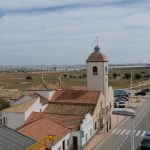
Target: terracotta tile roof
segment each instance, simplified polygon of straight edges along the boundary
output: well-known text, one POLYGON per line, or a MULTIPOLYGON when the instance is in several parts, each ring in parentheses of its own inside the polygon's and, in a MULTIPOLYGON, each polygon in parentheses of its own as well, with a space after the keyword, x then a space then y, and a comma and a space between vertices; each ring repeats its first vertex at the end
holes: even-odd
POLYGON ((57 123, 62 125, 72 130, 78 130, 81 123, 84 118, 84 115, 66 115, 52 114, 44 113, 36 112, 32 112, 32 113, 23 125, 19 128, 18 129, 18 130, 24 127, 32 122, 33 122, 44 117, 45 116, 51 120, 53 120, 54 122, 58 122, 57 123))
POLYGON ((87 62, 108 62, 108 60, 104 54, 98 50, 100 50, 100 47, 99 49, 98 45, 94 48, 94 52, 91 54, 90 55, 86 61, 87 62))
POLYGON ((33 99, 32 99, 21 104, 7 108, 1 111, 6 112, 24 112, 38 99, 35 98, 33 99))
POLYGON ((45 113, 56 114, 61 114, 65 115, 63 114, 74 115, 85 115, 86 113, 90 113, 92 114, 94 110, 95 106, 95 104, 83 104, 77 103, 79 104, 69 103, 64 103, 54 102, 50 102, 46 109, 44 111, 45 113))
POLYGON ((59 91, 55 91, 55 92, 51 99, 52 102, 61 102, 65 103, 63 102, 72 103, 83 103, 92 104, 96 104, 101 92, 97 91, 93 91, 77 90, 57 90, 59 91))
POLYGON ((46 116, 52 120, 56 121, 58 123, 63 125, 68 128, 72 130, 78 130, 83 119, 84 119, 84 115, 65 115, 51 114, 46 114, 46 116))
POLYGON ((25 125, 25 126, 18 130, 18 132, 19 132, 25 135, 30 137, 35 140, 39 141, 40 140, 44 137, 48 136, 49 135, 56 135, 56 141, 55 139, 54 143, 49 143, 52 144, 53 144, 60 140, 60 139, 70 132, 71 130, 62 125, 61 125, 56 122, 52 120, 46 116, 43 115, 42 117, 36 120, 34 120, 31 122, 30 123, 28 119, 28 124, 25 125))

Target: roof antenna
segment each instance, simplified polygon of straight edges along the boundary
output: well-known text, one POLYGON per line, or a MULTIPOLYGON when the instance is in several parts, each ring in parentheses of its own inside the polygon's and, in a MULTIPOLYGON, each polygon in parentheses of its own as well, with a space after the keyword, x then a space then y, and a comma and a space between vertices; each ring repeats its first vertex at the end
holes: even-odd
POLYGON ((99 37, 97 36, 95 41, 96 41, 98 47, 99 40, 99 37))
POLYGON ((99 37, 97 36, 95 41, 96 41, 97 44, 94 49, 96 53, 97 52, 100 50, 99 44, 98 46, 99 41, 99 37))

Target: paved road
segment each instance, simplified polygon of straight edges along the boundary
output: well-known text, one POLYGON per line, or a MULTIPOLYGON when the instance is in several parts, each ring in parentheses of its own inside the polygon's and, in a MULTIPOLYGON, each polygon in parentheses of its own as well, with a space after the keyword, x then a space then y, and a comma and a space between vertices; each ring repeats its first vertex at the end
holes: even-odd
MULTIPOLYGON (((131 137, 132 121, 130 117, 127 117, 117 128, 112 130, 107 137, 102 140, 94 149, 95 150, 130 150, 131 148, 131 137)), ((150 96, 148 96, 146 101, 143 102, 141 106, 136 109, 136 118, 134 119, 135 121, 135 129, 134 133, 135 137, 135 150, 139 147, 143 137, 146 131, 150 130, 150 96)))

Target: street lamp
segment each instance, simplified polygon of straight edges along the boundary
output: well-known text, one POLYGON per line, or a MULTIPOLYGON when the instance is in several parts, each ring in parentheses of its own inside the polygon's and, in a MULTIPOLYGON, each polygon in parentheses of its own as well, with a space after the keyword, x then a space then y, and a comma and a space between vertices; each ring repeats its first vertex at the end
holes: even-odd
POLYGON ((131 144, 131 150, 134 150, 134 125, 135 111, 131 109, 129 109, 123 108, 125 109, 120 108, 116 108, 112 110, 112 114, 116 115, 127 116, 131 116, 132 122, 132 131, 131 144))

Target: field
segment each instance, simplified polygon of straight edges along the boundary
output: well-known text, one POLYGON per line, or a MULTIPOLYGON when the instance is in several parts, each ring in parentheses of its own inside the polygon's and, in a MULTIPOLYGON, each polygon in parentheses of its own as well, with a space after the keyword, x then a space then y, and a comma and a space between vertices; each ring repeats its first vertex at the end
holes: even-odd
MULTIPOLYGON (((61 80, 61 85, 60 85, 62 89, 86 89, 86 71, 73 71, 71 72, 22 72, 16 73, 4 72, 0 72, 0 88, 3 89, 11 89, 22 90, 36 87, 41 84, 42 78, 43 75, 44 81, 48 86, 51 89, 58 89, 59 87, 59 76, 61 80), (26 77, 31 75, 32 79, 33 80, 27 80, 26 77)), ((125 73, 129 73, 132 71, 133 81, 132 79, 133 87, 136 89, 142 88, 149 87, 149 68, 131 68, 121 68, 119 69, 110 69, 109 72, 109 86, 112 86, 114 89, 119 88, 130 88, 131 86, 131 78, 127 79, 123 77, 125 73), (140 79, 136 79, 135 80, 134 75, 138 73, 142 76, 140 79), (117 74, 117 77, 114 78, 114 74, 117 74)), ((0 92, 0 96, 4 96, 1 94, 0 92)))

